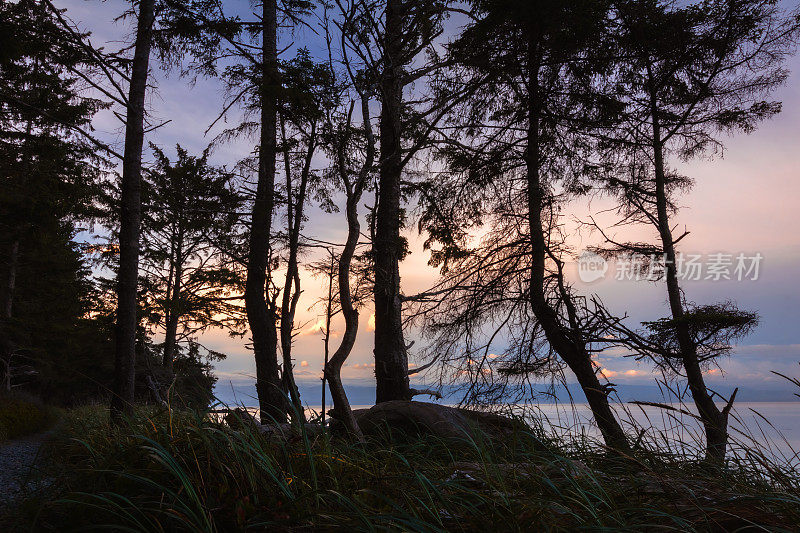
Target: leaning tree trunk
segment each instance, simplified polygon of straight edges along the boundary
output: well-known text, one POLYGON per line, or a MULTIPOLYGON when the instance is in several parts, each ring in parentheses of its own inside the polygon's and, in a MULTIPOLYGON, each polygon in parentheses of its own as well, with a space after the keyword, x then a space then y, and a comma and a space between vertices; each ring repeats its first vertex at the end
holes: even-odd
POLYGON ((675 247, 670 225, 666 187, 666 175, 657 105, 655 96, 651 94, 651 113, 653 132, 653 148, 656 189, 657 218, 659 234, 664 254, 668 300, 675 327, 682 362, 691 394, 703 425, 706 437, 705 457, 708 462, 716 464, 724 464, 728 438, 728 414, 734 398, 721 411, 717 406, 705 383, 697 352, 697 347, 684 320, 685 313, 681 291, 678 280, 675 247))
POLYGON ((353 304, 350 286, 350 270, 360 234, 360 225, 358 217, 358 205, 366 185, 369 174, 374 164, 375 150, 375 142, 372 130, 369 109, 369 98, 362 93, 361 98, 361 108, 366 141, 366 157, 355 183, 351 183, 346 166, 346 158, 345 153, 347 146, 344 140, 337 150, 338 166, 347 194, 346 213, 348 228, 348 237, 338 264, 338 278, 340 305, 345 321, 345 330, 341 344, 325 366, 324 373, 329 383, 336 417, 343 423, 347 431, 362 441, 363 435, 354 416, 341 380, 341 369, 352 350, 357 337, 359 315, 353 304))
POLYGON ((115 367, 111 406, 111 423, 120 423, 123 417, 133 414, 137 318, 137 293, 141 206, 140 189, 141 183, 142 151, 144 136, 144 110, 154 18, 155 0, 142 0, 139 5, 139 12, 134 55, 130 79, 126 121, 126 129, 121 186, 120 243, 119 268, 117 278, 117 317, 115 341, 115 367))
POLYGON ((324 372, 328 382, 334 407, 335 417, 343 423, 347 431, 362 440, 364 438, 354 416, 343 386, 341 378, 341 369, 353 348, 357 336, 359 315, 353 305, 349 279, 351 262, 357 245, 360 232, 357 209, 358 198, 351 194, 347 202, 348 237, 339 261, 338 278, 340 303, 345 322, 345 331, 340 345, 325 366, 324 372))
POLYGON ((379 192, 373 248, 374 256, 375 346, 376 402, 411 399, 411 393, 409 385, 407 352, 403 335, 400 287, 399 262, 402 251, 400 233, 401 219, 400 200, 402 165, 401 138, 402 80, 402 2, 398 0, 386 0, 384 48, 385 60, 380 86, 382 102, 380 122, 380 136, 381 156, 379 168, 379 192))
POLYGON ((563 325, 558 313, 547 300, 545 292, 545 265, 547 254, 546 238, 542 218, 543 208, 546 199, 544 186, 541 181, 540 125, 541 111, 539 80, 539 59, 535 52, 536 44, 533 40, 535 33, 531 31, 528 60, 530 75, 528 87, 528 128, 526 162, 527 178, 528 227, 530 234, 531 253, 530 296, 532 311, 540 324, 551 347, 564 361, 576 376, 607 446, 619 450, 625 450, 629 447, 627 439, 610 406, 606 390, 602 387, 592 365, 590 355, 580 337, 580 332, 571 331, 563 325))
POLYGON ((263 33, 262 37, 261 92, 261 115, 258 181, 252 210, 245 294, 246 312, 251 331, 256 368, 256 385, 262 422, 284 421, 286 416, 286 399, 282 391, 278 370, 276 318, 274 310, 267 301, 267 272, 270 248, 271 225, 274 205, 274 182, 276 166, 276 152, 277 88, 279 81, 277 58, 277 9, 276 0, 264 0, 262 7, 263 33))

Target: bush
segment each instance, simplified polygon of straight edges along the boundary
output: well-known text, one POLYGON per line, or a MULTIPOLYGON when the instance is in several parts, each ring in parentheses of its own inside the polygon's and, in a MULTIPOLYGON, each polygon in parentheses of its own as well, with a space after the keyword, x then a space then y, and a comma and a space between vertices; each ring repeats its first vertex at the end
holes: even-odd
POLYGON ((56 417, 54 410, 33 399, 18 396, 2 395, 0 399, 0 441, 17 438, 42 431, 51 425, 56 417))

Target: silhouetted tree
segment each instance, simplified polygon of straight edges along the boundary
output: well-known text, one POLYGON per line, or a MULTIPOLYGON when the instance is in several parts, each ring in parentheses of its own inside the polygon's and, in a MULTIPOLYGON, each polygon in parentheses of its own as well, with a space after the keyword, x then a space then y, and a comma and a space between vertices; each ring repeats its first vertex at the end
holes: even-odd
POLYGON ((280 318, 280 336, 283 359, 282 378, 284 389, 288 392, 294 406, 293 412, 303 419, 303 409, 293 375, 293 364, 291 354, 295 326, 294 319, 301 292, 299 262, 299 256, 302 246, 301 233, 305 219, 304 214, 309 193, 325 196, 320 176, 311 165, 315 155, 320 152, 322 131, 326 115, 338 102, 338 89, 334 75, 328 64, 314 62, 307 50, 301 49, 295 58, 282 64, 284 89, 280 99, 281 150, 284 157, 286 214, 286 274, 281 297, 280 318))
MULTIPOLYGON (((224 81, 229 97, 218 120, 224 117, 235 105, 242 105, 248 116, 257 115, 257 121, 246 120, 218 136, 215 142, 219 143, 241 135, 252 135, 258 138, 255 161, 248 160, 239 165, 243 170, 254 172, 256 176, 244 263, 247 271, 244 299, 256 363, 256 384, 262 421, 285 420, 289 408, 278 360, 278 292, 273 279, 275 260, 273 256, 273 219, 280 199, 275 182, 278 154, 282 151, 278 143, 278 128, 283 85, 278 49, 279 27, 283 21, 291 27, 299 23, 312 4, 303 0, 280 2, 266 0, 257 4, 260 8, 252 20, 242 20, 237 16, 227 16, 221 0, 200 0, 185 7, 183 20, 188 35, 203 35, 207 37, 195 41, 189 49, 196 59, 191 68, 210 76, 220 76, 224 81)), ((283 370, 291 373, 291 366, 283 370)))
POLYGON ((356 102, 352 101, 346 114, 336 126, 331 125, 331 158, 334 163, 332 173, 346 193, 347 240, 338 259, 338 274, 337 283, 340 308, 345 321, 345 330, 340 344, 325 366, 324 372, 330 387, 336 417, 342 421, 346 429, 357 436, 362 434, 353 415, 342 384, 341 369, 352 350, 357 337, 359 316, 357 308, 358 302, 353 300, 356 292, 351 286, 352 264, 361 234, 361 227, 358 215, 358 205, 364 192, 369 185, 375 159, 375 142, 369 108, 369 94, 359 87, 360 128, 355 128, 352 123, 352 115, 356 102))
POLYGON ((70 69, 100 95, 125 110, 117 116, 125 118, 125 146, 121 155, 107 145, 95 139, 85 130, 75 128, 100 149, 122 160, 122 174, 120 180, 119 233, 119 257, 117 273, 117 315, 114 387, 111 409, 112 422, 118 423, 124 416, 132 413, 135 374, 139 248, 141 233, 141 191, 142 157, 146 119, 145 100, 149 76, 151 52, 157 50, 163 65, 169 66, 179 61, 187 48, 197 40, 208 42, 207 33, 199 33, 186 22, 186 3, 173 0, 142 0, 135 2, 120 18, 136 17, 135 41, 132 46, 110 53, 96 47, 66 19, 50 0, 42 0, 58 20, 61 28, 72 36, 73 43, 90 59, 86 69, 70 69), (131 49, 133 53, 131 58, 127 57, 131 49))
POLYGON ((287 409, 285 398, 281 391, 277 355, 278 336, 275 327, 277 318, 274 307, 267 300, 267 274, 270 252, 270 237, 275 199, 275 183, 277 140, 277 91, 280 86, 280 75, 278 65, 278 13, 276 0, 263 0, 261 8, 261 55, 255 67, 260 77, 260 83, 257 89, 260 109, 260 125, 258 151, 257 183, 251 215, 245 291, 245 303, 252 336, 253 348, 256 360, 257 388, 262 421, 285 419, 287 409))
POLYGON ((402 205, 403 174, 412 157, 423 147, 440 113, 411 104, 404 92, 430 74, 440 64, 435 44, 442 31, 442 23, 447 14, 446 2, 438 0, 411 2, 400 0, 380 0, 367 2, 337 2, 342 12, 343 47, 354 55, 350 63, 354 69, 363 70, 367 78, 374 81, 381 106, 379 134, 378 183, 378 199, 374 222, 372 258, 374 271, 376 401, 408 400, 413 396, 409 384, 407 347, 404 339, 399 264, 407 252, 407 242, 400 234, 404 220, 402 205))
MULTIPOLYGON (((0 210, 0 237, 2 285, 0 289, 0 383, 7 389, 10 385, 8 370, 19 330, 13 320, 15 299, 29 297, 19 292, 18 280, 21 276, 31 279, 21 269, 37 264, 31 250, 42 250, 45 242, 52 242, 55 250, 41 263, 67 269, 74 282, 82 278, 80 262, 70 255, 73 223, 97 215, 92 202, 99 191, 100 166, 104 162, 95 152, 95 147, 74 130, 88 127, 96 111, 103 107, 99 101, 85 96, 73 71, 88 60, 82 49, 73 42, 71 34, 64 30, 48 6, 32 0, 0 4, 0 30, 5 40, 0 61, 0 210)), ((80 295, 78 290, 67 300, 79 306, 80 295)), ((54 281, 54 289, 62 287, 54 281)))
POLYGON ((723 462, 728 436, 728 417, 736 392, 719 408, 703 376, 703 366, 730 349, 731 341, 746 334, 756 323, 757 315, 739 310, 731 303, 701 307, 687 302, 680 287, 677 245, 688 233, 677 236, 673 234, 677 195, 691 187, 691 180, 670 169, 669 157, 685 160, 723 148, 717 134, 739 131, 748 132, 780 110, 780 104, 765 98, 787 78, 783 60, 793 51, 798 35, 797 19, 770 0, 710 0, 683 5, 663 0, 616 1, 613 31, 621 58, 613 76, 612 93, 620 101, 619 121, 610 128, 601 148, 608 150, 618 171, 603 175, 603 184, 619 197, 623 222, 648 224, 658 233, 658 244, 624 242, 607 235, 609 245, 601 252, 611 255, 639 254, 658 257, 663 270, 671 316, 645 325, 645 332, 625 331, 622 336, 638 355, 650 357, 664 367, 684 374, 706 433, 706 460, 723 462))
POLYGON ((224 328, 236 335, 244 324, 243 311, 237 302, 242 282, 238 268, 231 267, 221 246, 238 228, 243 199, 236 190, 233 175, 225 170, 208 164, 208 152, 196 158, 177 145, 177 160, 173 163, 158 147, 152 146, 157 162, 143 180, 142 259, 140 267, 143 287, 147 299, 151 300, 151 315, 144 318, 163 330, 164 338, 162 357, 164 367, 172 372, 174 354, 178 344, 211 327, 224 328))
POLYGON ((579 192, 591 151, 587 133, 604 120, 605 107, 594 95, 591 82, 607 68, 604 37, 608 8, 604 2, 586 1, 577 2, 500 0, 474 2, 474 20, 450 47, 453 68, 437 87, 444 101, 466 92, 465 104, 455 107, 442 131, 441 152, 451 175, 444 173, 433 179, 423 197, 427 206, 420 224, 430 232, 429 244, 438 243, 442 246, 432 254, 432 264, 444 267, 446 276, 441 285, 422 298, 439 295, 426 314, 434 320, 427 325, 446 342, 469 346, 462 363, 471 367, 464 371, 481 379, 495 370, 504 377, 537 375, 556 368, 542 341, 571 369, 583 391, 608 447, 627 449, 627 439, 608 402, 611 387, 600 383, 592 357, 603 326, 596 309, 573 291, 564 277, 564 265, 569 253, 559 224, 560 206, 579 192), (491 344, 506 327, 511 327, 510 347, 503 360, 486 364, 491 344), (476 247, 470 229, 485 229, 490 232, 476 247), (490 330, 488 342, 473 343, 484 327, 490 330))
POLYGON ((138 320, 136 315, 140 236, 142 151, 144 140, 145 100, 155 17, 155 0, 143 0, 139 3, 133 59, 131 65, 126 104, 125 139, 120 187, 119 267, 117 273, 117 315, 114 383, 111 404, 111 420, 118 424, 125 415, 131 415, 133 411, 136 351, 136 332, 138 320))
POLYGON ((326 414, 326 401, 327 379, 324 369, 329 364, 330 356, 331 326, 333 318, 341 311, 336 304, 337 294, 336 282, 337 266, 335 249, 332 245, 325 248, 328 257, 319 260, 310 265, 309 269, 313 276, 326 278, 327 284, 327 296, 314 303, 311 308, 322 303, 325 312, 324 329, 320 329, 323 336, 323 368, 321 395, 321 424, 325 426, 326 414))

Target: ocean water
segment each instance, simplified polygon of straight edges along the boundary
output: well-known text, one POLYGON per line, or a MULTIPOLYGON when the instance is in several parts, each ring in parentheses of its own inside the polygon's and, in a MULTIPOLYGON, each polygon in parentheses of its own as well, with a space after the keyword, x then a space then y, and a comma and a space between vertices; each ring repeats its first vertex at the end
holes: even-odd
MULTIPOLYGON (((730 454, 740 457, 746 457, 749 450, 756 450, 779 464, 788 465, 800 469, 800 402, 742 402, 736 404, 730 416, 730 454)), ((669 405, 675 410, 668 410, 654 406, 643 406, 627 403, 613 406, 627 433, 638 435, 644 430, 641 438, 652 447, 696 457, 703 451, 704 439, 701 423, 690 413, 694 410, 689 406, 674 404, 669 405)), ((534 405, 518 406, 513 409, 534 425, 540 426, 545 433, 568 440, 576 437, 599 441, 600 433, 594 424, 587 404, 544 403, 534 405)), ((321 405, 307 405, 307 415, 319 413, 321 405)), ((353 409, 366 408, 370 405, 352 405, 353 409)), ((253 414, 257 414, 257 408, 248 408, 253 414)))
MULTIPOLYGON (((736 404, 729 417, 730 453, 741 456, 749 449, 758 451, 778 462, 800 467, 800 402, 743 402, 736 404)), ((704 448, 704 436, 701 424, 693 414, 694 409, 685 405, 670 404, 674 411, 655 406, 628 404, 616 404, 614 408, 626 432, 638 435, 640 431, 646 430, 642 438, 655 447, 696 455, 704 448)), ((530 407, 527 418, 540 421, 544 430, 560 436, 584 435, 599 440, 600 434, 593 422, 588 405, 542 404, 530 407)))

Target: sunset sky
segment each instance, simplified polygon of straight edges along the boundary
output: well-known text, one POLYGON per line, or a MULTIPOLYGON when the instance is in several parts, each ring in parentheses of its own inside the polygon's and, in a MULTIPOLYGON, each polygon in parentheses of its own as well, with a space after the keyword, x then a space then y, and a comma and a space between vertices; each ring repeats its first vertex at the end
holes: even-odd
MULTIPOLYGON (((682 199, 684 208, 675 220, 692 233, 679 244, 685 254, 762 254, 763 259, 757 281, 691 281, 684 284, 688 299, 701 304, 734 299, 742 308, 760 312, 762 324, 722 364, 727 377, 711 376, 731 382, 767 385, 781 383, 770 370, 800 375, 800 193, 800 59, 794 57, 788 65, 793 74, 775 96, 784 103, 783 112, 751 135, 726 139, 724 157, 676 165, 697 183, 693 191, 682 199)), ((174 72, 167 75, 155 67, 157 87, 149 99, 153 122, 172 121, 147 137, 172 156, 176 142, 195 153, 201 152, 220 129, 203 134, 222 108, 223 96, 218 81, 201 79, 192 87, 174 72)), ((585 294, 598 293, 614 313, 629 315, 629 325, 663 316, 668 312, 663 284, 609 279, 587 285, 573 276, 577 288, 585 294)), ((307 310, 325 291, 322 280, 304 274, 298 321, 306 325, 295 346, 297 380, 318 383, 322 364, 322 339, 318 325, 323 309, 307 310)), ((121 38, 130 39, 130 21, 112 22, 124 9, 126 3, 119 0, 58 0, 56 5, 68 8, 67 16, 92 33, 95 44, 106 42, 113 49, 121 38)), ((212 331, 201 337, 204 344, 229 355, 216 366, 220 382, 250 383, 255 365, 243 339, 230 339, 224 332, 212 331)), ((373 380, 370 309, 362 310, 358 341, 342 376, 350 383, 370 384, 373 380)), ((402 288, 407 295, 424 290, 434 283, 438 273, 427 265, 428 255, 421 248, 422 237, 409 231, 413 253, 401 264, 402 288)), ((613 382, 646 384, 652 381, 651 364, 639 364, 615 352, 601 357, 600 363, 613 382)), ((327 214, 312 208, 305 233, 333 242, 344 242, 346 227, 343 213, 327 214)), ((231 165, 251 150, 253 142, 244 140, 218 148, 212 157, 213 163, 231 165)), ((96 121, 97 135, 120 147, 124 132, 114 116, 104 112, 96 121)), ((586 220, 593 214, 605 221, 613 220, 600 214, 609 205, 600 199, 574 206, 565 218, 586 220)), ((282 45, 308 46, 313 52, 321 47, 318 38, 307 30, 285 37, 282 45)), ((586 232, 571 238, 577 252, 598 238, 586 232)), ((231 0, 230 4, 246 13, 247 1, 231 0)), ((336 323, 332 345, 338 344, 342 324, 336 323)), ((607 278, 613 278, 616 266, 611 264, 607 278)), ((302 259, 310 263, 314 256, 307 254, 302 259)), ((145 160, 152 161, 151 154, 145 153, 145 160)), ((408 332, 409 341, 416 333, 408 332)))

